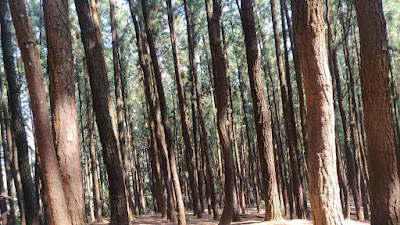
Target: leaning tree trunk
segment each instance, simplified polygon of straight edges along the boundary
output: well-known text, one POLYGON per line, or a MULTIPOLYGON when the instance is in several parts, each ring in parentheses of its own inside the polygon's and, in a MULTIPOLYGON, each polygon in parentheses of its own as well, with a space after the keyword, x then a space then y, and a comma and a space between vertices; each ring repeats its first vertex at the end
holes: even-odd
MULTIPOLYGON (((28 142, 27 138, 19 93, 20 93, 20 88, 17 82, 17 75, 15 70, 13 52, 11 38, 11 27, 8 21, 9 19, 8 7, 6 1, 2 0, 1 3, 1 33, 3 56, 4 66, 8 83, 8 103, 11 114, 11 125, 12 131, 18 150, 18 165, 20 173, 23 193, 23 199, 25 207, 25 215, 27 224, 38 225, 40 220, 39 215, 39 202, 36 195, 36 189, 32 177, 29 162, 29 155, 28 142)), ((15 7, 11 5, 17 5, 17 2, 12 1, 9 6, 13 8, 15 7)), ((15 31, 21 35, 21 30, 15 31)), ((28 19, 23 17, 21 20, 28 19)), ((21 7, 21 11, 25 9, 21 7)), ((26 14, 26 10, 22 12, 26 14)))
POLYGON ((97 13, 93 10, 93 18, 90 12, 90 8, 87 0, 75 0, 76 7, 81 30, 82 41, 85 49, 86 60, 90 81, 93 103, 93 108, 96 115, 96 120, 100 136, 100 140, 102 145, 103 157, 107 171, 109 184, 109 192, 111 211, 111 219, 110 224, 115 225, 125 225, 129 224, 124 178, 124 171, 118 153, 118 147, 116 133, 114 123, 114 116, 112 112, 112 105, 110 95, 103 49, 97 13))
POLYGON ((53 128, 53 135, 60 171, 62 177, 64 192, 69 214, 73 225, 81 225, 86 224, 84 219, 85 215, 83 192, 82 170, 80 163, 80 153, 77 120, 77 113, 75 103, 74 66, 72 51, 68 6, 67 2, 60 0, 50 1, 44 0, 43 5, 46 30, 46 39, 48 54, 48 67, 50 83, 50 92, 51 116, 53 128))
MULTIPOLYGON (((135 10, 132 1, 129 1, 131 14, 134 23, 136 40, 138 51, 139 57, 139 61, 141 68, 143 72, 143 81, 146 101, 148 106, 148 111, 150 127, 150 131, 151 143, 149 151, 149 156, 151 160, 151 164, 153 173, 153 180, 156 180, 157 183, 161 183, 161 176, 160 172, 156 146, 157 145, 156 140, 155 121, 156 119, 154 106, 152 98, 152 93, 150 81, 151 74, 149 66, 149 61, 147 57, 146 58, 143 49, 144 45, 141 34, 140 35, 139 25, 136 19, 135 10)), ((157 201, 158 211, 161 211, 162 217, 166 217, 166 212, 165 201, 161 185, 154 185, 154 193, 157 201)), ((160 127, 163 125, 159 124, 158 126, 160 127)))
MULTIPOLYGON (((41 161, 41 169, 43 176, 43 182, 45 186, 50 188, 46 188, 45 193, 48 205, 49 220, 48 223, 52 225, 72 224, 71 222, 63 189, 63 183, 59 169, 51 130, 50 117, 47 103, 45 90, 39 55, 36 46, 35 39, 26 10, 25 2, 21 0, 10 1, 10 7, 17 38, 25 68, 26 77, 29 91, 34 122, 35 137, 37 141, 38 150, 41 161)), ((30 191, 24 193, 24 198, 29 200, 25 202, 27 217, 27 224, 39 224, 38 203, 35 195, 36 193, 33 183, 23 183, 30 191), (33 190, 32 196, 28 193, 33 190)), ((30 174, 29 164, 27 170, 21 173, 21 177, 30 174)), ((17 139, 18 146, 21 144, 27 136, 17 139)), ((22 120, 18 125, 23 129, 22 120)), ((24 163, 30 162, 27 157, 24 163)), ((28 146, 26 141, 26 154, 28 146)))
POLYGON ((280 40, 275 5, 275 0, 270 0, 272 18, 275 43, 276 57, 277 61, 281 95, 285 121, 285 127, 287 135, 289 153, 290 157, 290 165, 292 174, 293 188, 293 193, 295 201, 296 213, 298 217, 302 219, 305 218, 305 210, 303 205, 304 195, 304 190, 302 184, 302 178, 300 170, 299 153, 297 150, 298 149, 297 138, 297 133, 295 123, 294 113, 293 106, 293 102, 289 92, 289 89, 291 93, 291 88, 287 78, 285 78, 291 75, 285 73, 284 69, 282 57, 280 46, 280 40))
POLYGON ((182 134, 185 146, 185 150, 188 157, 187 165, 189 174, 189 179, 192 196, 193 205, 195 214, 198 218, 202 218, 202 213, 199 194, 198 187, 196 180, 195 173, 195 165, 194 161, 193 150, 191 142, 190 126, 189 124, 188 111, 185 100, 185 92, 184 90, 181 72, 179 67, 180 62, 176 40, 175 28, 173 16, 172 11, 172 7, 171 0, 166 0, 168 12, 168 18, 173 56, 178 95, 179 110, 181 118, 182 134))
POLYGON ((234 173, 234 165, 231 145, 226 127, 227 103, 228 90, 227 85, 227 72, 226 63, 221 43, 220 32, 221 4, 221 0, 213 0, 213 12, 211 12, 211 8, 209 0, 205 0, 207 11, 208 29, 212 59, 212 68, 214 83, 215 87, 215 100, 217 111, 217 128, 219 136, 225 164, 225 174, 224 191, 225 195, 223 212, 219 224, 222 225, 227 225, 231 223, 234 211, 233 205, 235 196, 234 195, 235 182, 234 173))
MULTIPOLYGON (((124 118, 123 105, 121 95, 121 69, 120 62, 119 45, 117 31, 117 24, 115 16, 115 5, 114 0, 109 0, 110 10, 110 15, 112 43, 113 61, 114 76, 115 94, 116 107, 118 130, 119 149, 121 156, 122 162, 122 166, 124 170, 124 174, 126 193, 128 208, 128 214, 131 221, 133 218, 133 214, 134 205, 132 199, 130 188, 129 175, 129 163, 125 139, 125 133, 124 118)), ((132 184, 135 185, 135 183, 132 184)))
POLYGON ((100 195, 100 188, 98 175, 97 170, 97 158, 95 149, 94 136, 93 111, 92 111, 90 98, 89 91, 90 93, 89 81, 88 74, 87 76, 86 66, 84 66, 85 70, 83 71, 84 75, 85 93, 86 108, 87 122, 89 141, 89 146, 90 158, 92 178, 93 185, 92 189, 94 201, 94 215, 97 222, 102 222, 102 213, 100 195))
POLYGON ((245 40, 246 52, 250 85, 252 94, 254 116, 254 120, 257 121, 255 125, 257 134, 257 143, 259 154, 263 179, 264 193, 264 198, 266 205, 265 220, 281 219, 281 215, 279 197, 276 179, 273 146, 272 139, 271 120, 270 111, 268 110, 261 75, 260 62, 258 54, 258 47, 256 31, 254 19, 252 0, 242 0, 241 17, 245 40))
POLYGON ((328 66, 328 61, 325 43, 325 25, 324 21, 322 0, 318 0, 308 1, 302 0, 300 1, 292 1, 292 5, 294 18, 294 31, 296 35, 296 41, 299 52, 301 66, 304 77, 305 93, 306 91, 308 131, 309 137, 313 137, 313 141, 308 142, 307 165, 308 163, 310 196, 312 211, 312 216, 314 224, 343 224, 344 222, 341 206, 336 163, 334 106, 332 84, 328 66))
POLYGON ((400 224, 400 185, 395 152, 394 137, 390 112, 390 92, 388 80, 389 72, 389 68, 386 24, 381 0, 374 0, 362 1, 356 0, 356 6, 357 18, 360 36, 361 70, 361 81, 365 127, 368 146, 368 168, 370 180, 371 202, 371 224, 400 224))
POLYGON ((187 25, 188 44, 189 52, 190 70, 191 76, 195 86, 196 98, 197 108, 200 125, 201 136, 200 137, 203 148, 203 154, 205 155, 206 173, 207 184, 210 196, 211 203, 211 207, 213 211, 213 218, 217 220, 219 216, 217 206, 216 196, 214 184, 214 180, 211 163, 211 159, 209 150, 208 145, 208 137, 206 125, 204 118, 204 111, 203 104, 201 98, 201 93, 198 79, 197 68, 195 59, 194 40, 192 29, 191 10, 190 12, 187 0, 184 0, 185 13, 187 25))

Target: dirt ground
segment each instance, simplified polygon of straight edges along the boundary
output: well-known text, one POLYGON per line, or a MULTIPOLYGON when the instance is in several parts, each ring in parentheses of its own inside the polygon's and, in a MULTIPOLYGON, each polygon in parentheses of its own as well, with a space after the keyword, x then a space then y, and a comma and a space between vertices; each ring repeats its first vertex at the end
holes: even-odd
MULTIPOLYGON (((307 220, 301 220, 297 219, 291 220, 286 216, 281 220, 272 221, 264 222, 264 213, 263 209, 260 213, 257 213, 256 209, 248 209, 247 214, 241 214, 241 222, 234 222, 231 224, 236 224, 251 225, 251 224, 264 225, 311 225, 313 221, 307 220)), ((165 220, 161 219, 160 214, 148 214, 150 215, 137 216, 131 224, 140 225, 174 225, 178 223, 172 223, 165 220)), ((206 209, 206 212, 201 219, 194 217, 192 212, 188 212, 186 216, 187 224, 194 225, 214 225, 218 224, 218 221, 212 219, 212 217, 208 214, 206 209)), ((352 220, 346 220, 346 225, 362 225, 371 224, 368 222, 359 222, 352 220)), ((92 225, 104 225, 108 223, 92 223, 92 225)))

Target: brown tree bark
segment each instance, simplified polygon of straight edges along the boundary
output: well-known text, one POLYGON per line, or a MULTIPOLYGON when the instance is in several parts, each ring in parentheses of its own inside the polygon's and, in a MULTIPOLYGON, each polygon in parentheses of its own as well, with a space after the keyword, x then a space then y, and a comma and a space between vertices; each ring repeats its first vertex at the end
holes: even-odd
POLYGON ((288 144, 290 159, 290 165, 292 174, 293 188, 293 194, 295 202, 296 212, 298 218, 306 218, 305 209, 303 205, 304 197, 304 192, 302 184, 302 176, 300 170, 299 154, 297 140, 297 134, 294 117, 293 102, 289 92, 291 90, 290 83, 287 82, 289 74, 285 74, 289 71, 284 71, 284 68, 280 46, 280 40, 276 14, 275 0, 270 0, 272 18, 275 43, 276 56, 277 60, 279 77, 282 103, 284 113, 285 123, 285 127, 287 135, 288 144))
MULTIPOLYGON (((118 137, 119 149, 122 161, 122 166, 124 170, 124 174, 126 193, 127 200, 128 206, 128 210, 129 220, 134 220, 133 215, 134 205, 132 199, 129 178, 129 163, 125 139, 125 133, 124 112, 122 100, 121 95, 121 68, 120 63, 119 44, 117 30, 117 24, 115 16, 115 5, 114 0, 109 0, 110 12, 111 33, 113 60, 114 79, 116 108, 118 129, 118 137)), ((135 185, 135 183, 132 184, 135 185)))
POLYGON ((224 202, 224 209, 219 224, 222 225, 230 224, 232 220, 234 208, 233 205, 235 196, 233 195, 235 187, 234 168, 233 157, 231 145, 227 131, 225 121, 226 121, 228 88, 227 87, 227 72, 226 63, 223 50, 221 44, 220 32, 221 4, 221 0, 213 0, 213 12, 211 12, 211 8, 209 0, 205 0, 207 12, 208 29, 211 53, 212 57, 212 62, 214 85, 219 87, 215 89, 215 100, 217 111, 217 128, 219 136, 225 164, 225 174, 224 191, 225 195, 224 202))
POLYGON ((152 91, 150 81, 151 77, 151 73, 149 67, 149 58, 145 57, 145 53, 143 48, 144 42, 143 44, 142 37, 140 31, 138 22, 136 19, 136 12, 132 0, 129 1, 131 14, 135 29, 136 40, 138 51, 139 57, 139 61, 141 68, 143 72, 143 81, 146 101, 148 106, 148 112, 150 125, 150 129, 151 143, 149 151, 149 156, 152 161, 151 163, 153 174, 153 179, 157 182, 154 186, 155 194, 157 202, 158 210, 162 215, 162 217, 166 217, 166 212, 165 201, 162 189, 161 188, 162 186, 156 184, 161 184, 161 178, 160 169, 156 147, 157 143, 155 133, 156 135, 155 118, 155 111, 153 102, 152 97, 152 91))
POLYGON ((1 34, 4 66, 9 89, 8 92, 8 103, 11 114, 11 125, 12 133, 17 145, 18 153, 18 165, 20 174, 23 193, 23 199, 25 207, 26 219, 27 224, 39 225, 39 202, 36 193, 36 188, 34 184, 30 169, 29 160, 29 153, 28 144, 22 112, 20 97, 19 95, 20 89, 17 83, 17 75, 15 70, 13 52, 11 40, 11 27, 8 21, 9 17, 8 8, 6 1, 2 0, 1 7, 1 26, 2 30, 1 34))
POLYGON ((183 205, 183 201, 181 195, 180 185, 179 178, 176 167, 175 156, 175 151, 173 147, 173 142, 170 125, 169 119, 168 119, 166 102, 163 88, 160 68, 154 42, 152 27, 150 20, 148 5, 148 0, 141 0, 142 6, 142 10, 144 18, 145 30, 146 31, 147 41, 149 45, 151 61, 154 69, 155 81, 159 98, 160 108, 161 112, 162 124, 164 126, 164 130, 167 147, 168 153, 168 157, 171 169, 171 173, 173 178, 175 193, 177 199, 178 205, 179 218, 178 219, 183 221, 184 210, 183 205))
MULTIPOLYGON (((89 148, 91 168, 92 178, 92 182, 93 186, 92 189, 94 201, 94 214, 96 222, 102 222, 102 213, 100 195, 100 190, 99 179, 97 171, 97 159, 94 140, 94 131, 93 116, 93 112, 90 99, 90 92, 89 79, 87 74, 86 67, 84 65, 83 78, 84 76, 85 92, 86 110, 87 122, 89 141, 89 148)), ((86 65, 85 59, 83 59, 85 65, 86 65)))
POLYGON ((106 167, 109 180, 109 192, 111 211, 111 219, 110 224, 115 225, 125 225, 129 224, 127 208, 127 203, 124 180, 124 173, 118 152, 118 143, 114 123, 114 116, 112 112, 112 105, 110 95, 104 56, 98 18, 96 11, 92 9, 93 16, 91 15, 88 0, 75 0, 75 4, 77 11, 81 32, 82 41, 85 49, 86 61, 90 79, 90 83, 92 94, 93 104, 93 108, 96 115, 96 120, 100 136, 102 147, 104 163, 106 167))
MULTIPOLYGON (((25 1, 10 1, 10 7, 17 38, 25 68, 26 77, 29 91, 34 122, 35 135, 41 160, 41 169, 43 176, 43 181, 44 185, 51 188, 47 188, 45 193, 48 204, 49 219, 48 223, 60 225, 65 224, 71 224, 62 184, 62 180, 58 165, 51 129, 50 119, 43 79, 43 74, 41 69, 40 58, 36 46, 35 39, 26 10, 25 1)), ((22 184, 31 191, 24 192, 24 198, 31 200, 26 201, 27 220, 27 224, 39 224, 39 217, 38 213, 39 208, 37 199, 35 195, 36 191, 30 194, 28 193, 35 189, 32 182, 22 184)), ((16 131, 17 145, 20 145, 24 138, 18 135, 18 131, 16 131)), ((29 164, 27 168, 26 173, 30 174, 29 164)), ((26 155, 28 150, 27 141, 26 141, 26 155)), ((28 157, 23 163, 29 163, 28 157)), ((20 129, 23 128, 22 123, 19 124, 20 129)))
POLYGON ((368 168, 370 180, 371 214, 371 224, 400 224, 400 183, 397 169, 396 168, 397 164, 395 152, 394 137, 390 113, 390 92, 388 80, 389 72, 389 66, 386 25, 381 0, 374 0, 362 1, 356 0, 356 6, 357 18, 360 37, 361 71, 361 81, 365 127, 368 146, 368 168))
POLYGON ((253 9, 253 0, 242 0, 241 17, 245 40, 246 52, 250 85, 252 94, 254 116, 254 120, 257 121, 255 125, 257 133, 257 143, 259 154, 263 179, 265 205, 266 204, 265 220, 281 219, 281 215, 278 191, 276 180, 274 157, 272 139, 271 120, 270 111, 268 110, 263 86, 261 77, 260 64, 258 53, 258 46, 253 9))
MULTIPOLYGON (((200 218, 202 217, 202 213, 199 194, 198 189, 195 173, 195 167, 193 151, 191 141, 190 125, 189 124, 188 111, 185 100, 185 93, 183 85, 182 76, 180 70, 180 65, 179 55, 177 47, 175 29, 174 21, 172 11, 172 7, 171 0, 166 0, 168 13, 168 18, 170 33, 170 38, 171 42, 174 61, 174 65, 178 96, 179 109, 180 113, 182 130, 182 134, 185 146, 185 154, 187 154, 187 165, 188 169, 190 186, 192 197, 194 212, 197 217, 200 218)), ((152 59, 153 65, 154 67, 154 59, 155 60, 153 55, 152 59)), ((157 77, 157 71, 156 73, 156 79, 157 77)))
MULTIPOLYGON (((334 98, 338 104, 339 111, 343 129, 344 133, 344 149, 346 160, 346 173, 349 183, 350 188, 353 196, 356 209, 356 215, 358 220, 360 218, 359 211, 360 213, 361 199, 358 189, 356 177, 356 166, 353 153, 351 150, 350 141, 350 133, 345 111, 343 105, 343 97, 340 78, 339 73, 339 69, 337 59, 337 55, 336 51, 333 41, 331 24, 330 19, 330 10, 329 1, 327 0, 326 3, 326 16, 328 44, 328 54, 329 66, 332 77, 333 84, 336 89, 336 94, 337 98, 334 98)), ((344 216, 349 219, 350 213, 350 209, 344 208, 344 216)), ((336 156, 341 158, 341 153, 336 156)))
POLYGON ((61 175, 63 183, 63 187, 69 214, 73 225, 81 225, 85 224, 85 214, 83 194, 83 190, 82 171, 80 163, 80 154, 76 111, 75 100, 74 69, 69 19, 69 7, 67 2, 60 0, 50 1, 44 0, 43 4, 46 33, 46 39, 48 54, 48 67, 50 83, 50 100, 54 143, 61 175))
POLYGON ((312 214, 312 219, 315 224, 343 224, 344 222, 339 195, 340 194, 337 173, 335 147, 335 126, 333 93, 325 43, 325 27, 323 11, 323 4, 321 0, 308 1, 302 0, 300 1, 292 1, 292 5, 294 18, 294 31, 296 35, 296 42, 298 47, 302 71, 304 76, 304 80, 307 104, 308 133, 310 137, 313 137, 313 141, 308 142, 307 160, 309 176, 309 185, 312 214))

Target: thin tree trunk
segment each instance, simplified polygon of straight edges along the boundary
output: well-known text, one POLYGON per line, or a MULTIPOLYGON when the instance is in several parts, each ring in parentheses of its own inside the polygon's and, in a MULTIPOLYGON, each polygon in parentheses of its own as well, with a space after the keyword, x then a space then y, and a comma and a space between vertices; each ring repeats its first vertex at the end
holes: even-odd
MULTIPOLYGON (((9 14, 7 4, 5 0, 1 0, 1 33, 4 67, 7 75, 8 91, 8 103, 11 114, 11 125, 12 133, 18 149, 18 165, 20 174, 23 193, 23 199, 25 207, 25 215, 27 224, 39 225, 39 202, 36 195, 36 188, 33 181, 29 163, 29 151, 28 144, 22 112, 20 97, 19 95, 20 89, 17 83, 17 75, 15 70, 13 52, 11 38, 11 27, 9 22, 9 14)), ((22 12, 19 13, 22 15, 21 21, 13 21, 16 28, 17 37, 21 35, 21 30, 18 30, 18 22, 24 24, 23 20, 29 17, 23 17, 26 13, 25 8, 11 5, 16 5, 19 3, 14 1, 10 5, 11 9, 15 11, 18 7, 22 12)), ((21 54, 26 60, 26 51, 22 51, 21 54)), ((12 12, 13 16, 16 13, 12 12)), ((23 37, 19 37, 20 40, 23 37)))
POLYGON ((309 175, 309 187, 312 213, 312 217, 314 224, 343 224, 344 222, 339 195, 340 195, 337 172, 336 162, 335 135, 334 131, 335 127, 334 108, 332 84, 328 66, 328 61, 325 44, 325 25, 324 21, 322 0, 318 0, 308 1, 302 0, 300 1, 292 1, 296 38, 295 42, 298 47, 302 71, 304 76, 304 80, 307 104, 308 133, 310 137, 313 137, 313 141, 308 142, 307 160, 309 175))
POLYGON ((102 222, 102 213, 100 195, 100 188, 98 175, 97 170, 97 160, 95 147, 94 142, 94 133, 93 114, 91 106, 90 95, 90 91, 89 80, 86 69, 86 64, 85 59, 83 59, 84 63, 84 69, 83 74, 85 86, 85 92, 86 110, 87 122, 89 141, 89 148, 92 178, 93 185, 92 189, 94 201, 94 215, 97 222, 102 222))
POLYGON ((365 128, 368 146, 368 168, 370 180, 369 184, 371 195, 371 224, 396 224, 400 223, 400 183, 397 169, 396 168, 397 163, 395 154, 394 137, 392 125, 390 117, 390 96, 388 80, 389 72, 386 24, 381 0, 373 0, 363 1, 355 0, 360 39, 361 67, 361 82, 365 128))
MULTIPOLYGON (((195 166, 192 146, 191 143, 190 124, 189 126, 188 110, 185 101, 185 94, 183 85, 182 76, 180 70, 180 63, 176 40, 175 28, 173 16, 172 11, 172 7, 171 0, 166 0, 168 12, 168 18, 173 56, 178 95, 178 100, 181 120, 182 130, 182 134, 185 146, 185 154, 187 154, 187 161, 190 185, 192 196, 194 211, 198 218, 202 218, 202 214, 200 200, 197 183, 194 171, 195 171, 195 166)), ((154 67, 156 58, 153 55, 152 59, 154 67)), ((162 86, 158 84, 161 80, 157 82, 157 86, 162 86)), ((165 103, 165 98, 163 101, 161 98, 161 101, 165 103)), ((156 73, 156 79, 157 77, 157 71, 156 73)))
POLYGON ((262 174, 263 178, 264 198, 266 205, 265 220, 281 219, 281 215, 278 190, 276 180, 273 146, 272 139, 271 120, 270 112, 267 107, 263 84, 262 85, 260 62, 258 53, 256 29, 254 19, 252 0, 242 0, 241 19, 244 33, 247 59, 249 78, 252 95, 254 116, 255 121, 257 121, 255 125, 257 133, 257 141, 262 174))
POLYGON ((293 193, 295 201, 296 211, 297 217, 302 219, 306 217, 305 209, 303 204, 304 198, 304 192, 302 184, 302 176, 300 170, 299 154, 297 140, 297 134, 296 130, 294 117, 293 102, 291 98, 291 94, 289 90, 291 91, 290 83, 287 82, 289 74, 285 74, 289 71, 284 72, 284 68, 281 53, 279 32, 277 24, 276 12, 275 5, 275 0, 270 0, 271 10, 273 25, 275 44, 276 54, 280 84, 281 95, 285 121, 285 126, 287 134, 288 144, 290 159, 290 163, 292 175, 293 186, 293 193))
POLYGON ((221 32, 220 26, 221 10, 221 0, 213 0, 213 12, 211 12, 211 8, 209 0, 205 0, 207 12, 208 29, 211 53, 212 57, 212 62, 214 85, 219 87, 215 89, 215 91, 217 114, 217 126, 225 164, 225 176, 224 189, 225 195, 223 212, 219 224, 222 225, 230 224, 232 220, 234 209, 234 191, 235 187, 234 174, 234 165, 231 145, 227 131, 225 121, 226 121, 227 103, 228 88, 227 87, 227 66, 221 44, 220 32, 221 32))
POLYGON ((51 1, 44 0, 43 4, 46 33, 46 39, 48 54, 48 67, 50 83, 50 96, 51 114, 54 143, 63 184, 64 193, 71 221, 73 225, 81 225, 85 224, 85 214, 83 194, 83 190, 82 171, 80 163, 80 156, 77 117, 75 102, 74 70, 69 19, 69 6, 67 2, 60 0, 51 1))
MULTIPOLYGON (((134 218, 132 214, 134 209, 134 205, 132 199, 129 178, 129 160, 126 145, 125 138, 124 113, 122 100, 121 95, 121 70, 120 61, 118 36, 117 31, 117 23, 115 17, 115 5, 114 0, 109 0, 110 10, 110 15, 112 43, 113 61, 114 78, 116 107, 118 130, 118 135, 119 149, 122 161, 122 166, 124 170, 124 174, 126 193, 128 208, 128 215, 130 220, 133 220, 134 218)), ((135 185, 135 183, 132 184, 135 185)))
POLYGON ((107 77, 107 71, 105 66, 105 62, 98 17, 95 5, 92 4, 92 14, 91 16, 89 4, 87 0, 75 0, 76 7, 81 30, 82 41, 85 49, 86 61, 89 74, 93 103, 93 108, 96 115, 96 120, 99 132, 102 147, 104 163, 106 167, 109 180, 109 192, 111 211, 111 219, 110 224, 115 225, 125 225, 129 224, 129 219, 127 209, 127 203, 124 179, 124 172, 118 151, 118 142, 114 122, 114 116, 112 112, 112 107, 107 77))

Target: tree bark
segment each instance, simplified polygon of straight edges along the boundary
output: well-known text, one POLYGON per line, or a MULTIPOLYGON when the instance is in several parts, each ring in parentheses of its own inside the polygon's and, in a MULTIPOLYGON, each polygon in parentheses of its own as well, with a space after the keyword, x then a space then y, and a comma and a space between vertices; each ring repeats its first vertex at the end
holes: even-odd
POLYGON ((297 135, 294 117, 293 102, 290 95, 289 90, 292 90, 289 87, 290 83, 287 82, 287 76, 290 76, 284 71, 284 67, 281 54, 279 32, 277 24, 276 12, 275 5, 275 0, 270 0, 272 18, 275 43, 276 55, 278 67, 281 95, 285 121, 285 125, 287 136, 290 159, 290 163, 292 175, 293 186, 293 192, 295 203, 297 217, 302 219, 306 217, 305 210, 303 205, 304 196, 304 192, 302 184, 302 178, 300 170, 299 154, 297 140, 297 135))
POLYGON ((50 83, 50 100, 54 143, 61 175, 63 183, 63 187, 69 214, 73 225, 81 225, 85 224, 85 214, 83 194, 83 190, 82 171, 80 163, 80 155, 76 108, 75 103, 74 69, 69 19, 69 11, 67 2, 60 0, 51 1, 44 0, 43 5, 46 29, 46 39, 48 54, 48 67, 50 83))
MULTIPOLYGON (((202 213, 199 194, 198 189, 195 173, 195 166, 192 146, 191 143, 190 125, 189 124, 188 111, 185 100, 185 93, 183 85, 182 77, 179 66, 180 62, 179 57, 176 40, 175 28, 173 16, 172 11, 172 7, 171 0, 166 0, 168 12, 168 19, 170 31, 170 36, 172 48, 173 55, 176 80, 177 85, 179 109, 180 113, 182 130, 182 134, 185 146, 185 152, 189 161, 187 161, 189 177, 193 203, 194 211, 198 218, 202 218, 202 213)), ((153 64, 154 66, 154 59, 153 64)))
MULTIPOLYGON (((122 161, 122 166, 124 170, 124 174, 126 193, 128 208, 128 215, 130 220, 134 220, 133 215, 134 205, 132 199, 129 178, 129 163, 126 145, 125 138, 125 133, 124 112, 122 100, 121 95, 121 68, 120 63, 119 44, 117 30, 117 23, 115 17, 115 5, 114 0, 109 0, 110 10, 111 36, 112 43, 113 61, 114 78, 115 92, 116 110, 117 116, 118 137, 119 149, 122 161)), ((135 185, 135 183, 132 184, 135 185)))
POLYGON ((106 167, 109 180, 109 192, 111 211, 111 219, 110 224, 115 225, 125 225, 129 224, 127 203, 124 180, 124 172, 118 152, 118 146, 114 122, 114 116, 112 112, 112 105, 110 95, 104 56, 98 18, 95 8, 92 8, 93 17, 90 13, 90 8, 87 0, 75 0, 75 4, 77 11, 81 32, 82 41, 85 49, 86 60, 90 81, 93 103, 93 108, 96 115, 96 120, 100 136, 102 147, 104 163, 106 167))
MULTIPOLYGON (((84 76, 85 92, 86 110, 87 122, 89 141, 89 148, 92 178, 93 185, 92 189, 94 201, 94 215, 97 222, 102 222, 102 213, 100 195, 100 188, 98 175, 97 170, 97 159, 94 140, 94 131, 93 116, 93 112, 91 107, 89 79, 87 74, 86 67, 84 65, 83 78, 84 76)), ((85 65, 86 65, 85 59, 83 59, 85 65)))
POLYGON ((232 220, 234 209, 233 205, 235 196, 233 195, 235 186, 233 155, 231 145, 227 131, 225 121, 226 121, 228 88, 227 87, 227 71, 225 58, 221 44, 220 32, 221 32, 220 26, 221 10, 221 0, 213 0, 213 12, 211 12, 211 8, 209 0, 205 0, 207 12, 208 29, 211 53, 212 57, 212 62, 214 85, 219 87, 215 89, 215 100, 217 111, 217 128, 219 136, 225 164, 225 174, 224 191, 225 195, 224 202, 224 209, 219 224, 224 225, 230 224, 232 220))
MULTIPOLYGON (((34 122, 35 135, 41 160, 41 167, 44 185, 51 188, 47 188, 45 193, 48 205, 49 219, 48 223, 60 225, 65 224, 71 224, 62 184, 62 180, 58 165, 51 129, 50 118, 46 97, 43 78, 43 74, 41 69, 40 58, 36 46, 35 39, 26 10, 25 1, 10 1, 10 7, 17 38, 25 68, 26 77, 29 91, 34 122)), ((30 191, 24 191, 24 197, 26 205, 27 224, 39 224, 39 207, 35 189, 31 180, 21 184, 30 191)), ((20 131, 24 129, 22 121, 13 120, 20 130, 15 130, 17 145, 20 145, 19 154, 24 154, 21 145, 26 144, 26 158, 19 157, 22 162, 18 164, 27 164, 27 171, 23 171, 20 177, 30 176, 28 153, 28 147, 26 139, 20 131)), ((22 113, 20 118, 22 120, 22 113)))
POLYGON ((339 195, 340 194, 337 174, 335 146, 335 127, 333 93, 325 43, 325 26, 323 12, 323 5, 321 0, 308 1, 302 0, 300 1, 292 1, 292 5, 294 18, 294 31, 299 52, 301 67, 303 72, 307 104, 308 134, 314 139, 308 143, 307 161, 309 174, 309 185, 312 213, 312 217, 314 224, 343 224, 344 222, 339 195))
POLYGON ((278 191, 276 180, 274 157, 272 139, 271 120, 270 111, 268 110, 263 86, 261 77, 260 64, 258 53, 258 47, 256 31, 254 19, 252 0, 242 0, 241 17, 245 40, 246 52, 250 85, 252 94, 254 116, 257 135, 257 143, 259 154, 263 179, 264 193, 264 198, 266 206, 265 220, 281 219, 281 215, 278 191))
POLYGON ((371 214, 371 224, 396 224, 400 223, 400 185, 398 173, 396 168, 397 164, 395 152, 393 128, 390 116, 390 100, 391 102, 388 80, 389 72, 386 24, 381 0, 374 0, 362 1, 356 0, 356 11, 360 37, 361 71, 361 81, 362 95, 364 106, 363 108, 366 134, 368 146, 368 168, 370 180, 371 214))
MULTIPOLYGON (((9 17, 7 2, 3 0, 1 2, 1 34, 4 66, 9 90, 8 91, 8 103, 11 114, 11 123, 12 133, 17 145, 18 153, 18 165, 21 179, 23 194, 23 199, 25 207, 26 219, 27 224, 38 225, 39 223, 39 202, 36 195, 36 188, 33 181, 29 163, 29 153, 27 137, 25 129, 24 119, 22 113, 21 103, 19 94, 20 89, 17 83, 17 75, 15 70, 13 52, 11 40, 11 27, 8 21, 9 17)), ((15 8, 11 5, 10 3, 10 8, 15 8)), ((17 4, 14 1, 13 4, 17 4)), ((21 32, 20 30, 15 32, 21 32)))

